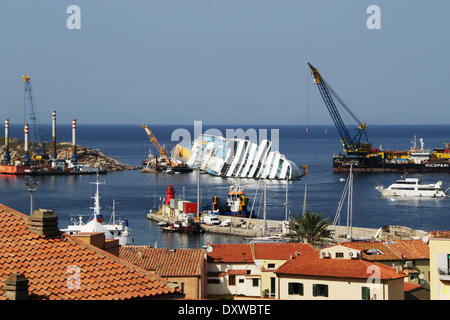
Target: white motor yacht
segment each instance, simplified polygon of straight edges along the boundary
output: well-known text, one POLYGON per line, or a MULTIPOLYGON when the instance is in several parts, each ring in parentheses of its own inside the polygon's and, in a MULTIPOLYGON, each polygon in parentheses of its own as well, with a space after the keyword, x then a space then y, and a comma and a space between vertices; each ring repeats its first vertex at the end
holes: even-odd
POLYGON ((421 180, 418 178, 406 178, 398 180, 393 184, 386 188, 382 186, 375 186, 376 190, 380 192, 384 196, 391 196, 414 197, 418 197, 441 198, 447 196, 446 192, 448 189, 444 191, 442 189, 442 181, 439 181, 433 184, 421 184, 421 180))

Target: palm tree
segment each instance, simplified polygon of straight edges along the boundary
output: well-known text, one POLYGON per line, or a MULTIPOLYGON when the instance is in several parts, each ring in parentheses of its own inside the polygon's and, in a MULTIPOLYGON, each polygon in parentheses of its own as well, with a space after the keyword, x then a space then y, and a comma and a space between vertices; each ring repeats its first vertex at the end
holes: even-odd
POLYGON ((322 238, 326 238, 330 236, 331 232, 328 228, 329 222, 329 217, 322 218, 323 215, 318 213, 308 211, 303 214, 299 214, 292 216, 290 224, 290 228, 294 233, 294 237, 296 241, 303 242, 305 239, 307 243, 316 244, 321 241, 322 238))

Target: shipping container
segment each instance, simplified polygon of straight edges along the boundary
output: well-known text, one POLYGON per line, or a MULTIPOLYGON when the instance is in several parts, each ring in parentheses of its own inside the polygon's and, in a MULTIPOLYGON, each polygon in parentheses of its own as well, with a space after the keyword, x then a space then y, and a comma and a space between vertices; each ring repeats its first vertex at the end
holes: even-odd
POLYGON ((184 205, 184 212, 187 213, 197 213, 197 203, 189 202, 185 202, 184 205))

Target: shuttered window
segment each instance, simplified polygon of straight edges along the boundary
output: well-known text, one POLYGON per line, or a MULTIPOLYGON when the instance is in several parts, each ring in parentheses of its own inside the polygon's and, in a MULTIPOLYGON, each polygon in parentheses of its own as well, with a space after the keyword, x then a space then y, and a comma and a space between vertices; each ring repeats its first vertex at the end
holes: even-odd
POLYGON ((296 283, 288 283, 288 294, 291 295, 299 295, 303 296, 304 292, 303 291, 303 283, 298 283, 294 282, 296 283))
POLYGON ((370 289, 371 288, 365 287, 360 288, 362 289, 362 300, 370 300, 370 289))
POLYGON ((313 296, 319 296, 328 297, 328 285, 318 284, 313 284, 313 296))

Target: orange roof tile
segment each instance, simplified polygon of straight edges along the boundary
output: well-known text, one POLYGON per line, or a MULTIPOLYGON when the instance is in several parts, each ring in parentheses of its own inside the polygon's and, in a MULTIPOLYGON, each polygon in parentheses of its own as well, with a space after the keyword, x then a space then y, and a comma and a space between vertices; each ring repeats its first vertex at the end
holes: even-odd
POLYGON ((245 270, 231 269, 233 270, 228 270, 228 274, 231 275, 246 275, 247 273, 247 271, 245 270))
POLYGON ((254 262, 255 259, 260 260, 287 260, 296 254, 305 255, 318 254, 315 248, 309 244, 299 243, 253 243, 251 244, 215 244, 211 245, 213 249, 212 252, 208 253, 208 262, 219 263, 249 263, 254 262))
POLYGON ((404 285, 404 292, 407 292, 412 291, 421 287, 420 285, 407 282, 405 282, 404 285))
POLYGON ((249 244, 215 244, 211 245, 213 249, 212 252, 208 253, 208 262, 215 263, 250 263, 254 262, 252 252, 249 244))
POLYGON ((417 240, 399 240, 387 242, 372 241, 348 242, 341 243, 341 245, 360 250, 362 251, 362 258, 368 260, 374 261, 397 260, 429 259, 429 247, 426 243, 419 239, 417 240), (379 250, 382 254, 368 254, 366 250, 375 249, 379 250))
POLYGON ((253 244, 254 248, 254 259, 280 260, 288 260, 291 255, 295 255, 297 253, 301 255, 304 254, 306 255, 317 254, 317 251, 312 245, 303 243, 257 243, 253 244))
POLYGON ((0 261, 0 299, 4 299, 4 284, 7 277, 12 273, 24 273, 29 281, 29 293, 33 299, 94 299, 98 300, 109 299, 149 298, 178 292, 167 285, 165 280, 100 249, 83 242, 71 236, 64 234, 56 238, 49 238, 41 237, 28 229, 29 217, 15 210, 0 204, 0 261), (76 277, 69 278, 79 271, 80 287, 76 287, 76 281, 70 281, 76 277))
POLYGON ((391 242, 386 242, 385 245, 402 257, 404 259, 412 260, 421 259, 430 259, 430 250, 428 245, 422 240, 418 239, 419 240, 398 240, 391 242))
POLYGON ((164 277, 173 276, 200 276, 202 273, 203 265, 205 262, 205 251, 202 249, 179 249, 173 250, 158 248, 153 248, 150 246, 131 246, 122 246, 119 250, 119 256, 123 259, 141 267, 149 271, 153 271, 157 274, 164 277))
POLYGON ((395 279, 402 278, 406 276, 405 272, 399 271, 398 274, 396 269, 377 262, 371 262, 359 259, 354 260, 346 259, 322 259, 317 256, 315 257, 304 257, 298 256, 280 266, 276 272, 278 274, 302 275, 328 277, 347 278, 357 278, 368 279, 373 273, 372 267, 378 267, 380 272, 380 278, 384 280, 387 279, 395 279))
POLYGON ((344 242, 340 244, 353 249, 361 250, 361 258, 372 261, 400 260, 402 260, 401 256, 399 255, 389 247, 386 247, 384 243, 377 241, 357 241, 353 242, 344 242), (367 251, 372 249, 375 249, 382 253, 380 254, 369 254, 367 251))

